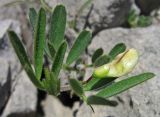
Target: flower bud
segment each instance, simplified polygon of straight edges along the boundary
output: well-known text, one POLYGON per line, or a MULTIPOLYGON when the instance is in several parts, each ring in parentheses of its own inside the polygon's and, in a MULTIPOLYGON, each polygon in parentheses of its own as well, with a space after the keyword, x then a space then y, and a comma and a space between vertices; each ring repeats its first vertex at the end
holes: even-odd
POLYGON ((133 70, 133 69, 136 65, 138 61, 138 52, 134 49, 130 49, 118 55, 113 61, 109 63, 99 67, 94 70, 93 77, 98 78, 114 77, 119 77, 129 73, 129 72, 133 70))

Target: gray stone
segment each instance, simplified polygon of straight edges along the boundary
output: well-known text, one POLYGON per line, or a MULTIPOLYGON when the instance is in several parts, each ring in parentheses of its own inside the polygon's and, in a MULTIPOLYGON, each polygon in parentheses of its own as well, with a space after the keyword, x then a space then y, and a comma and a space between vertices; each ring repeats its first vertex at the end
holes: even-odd
POLYGON ((31 59, 33 54, 33 53, 32 49, 33 51, 33 47, 32 43, 33 44, 32 32, 31 32, 32 30, 29 24, 28 16, 29 8, 32 7, 33 7, 38 10, 40 6, 39 3, 38 3, 34 0, 21 1, 13 0, 1 0, 0 5, 1 10, 0 11, 0 20, 12 19, 13 21, 13 19, 17 21, 21 24, 21 31, 22 31, 21 35, 23 38, 22 37, 24 44, 25 42, 26 48, 29 52, 28 55, 29 55, 31 59), (9 3, 10 5, 5 5, 9 3), (13 3, 16 2, 18 3, 13 3), (11 2, 12 4, 10 4, 11 2))
POLYGON ((33 0, 22 1, 12 0, 1 0, 0 5, 1 10, 0 11, 0 18, 1 20, 8 19, 12 19, 19 20, 22 15, 27 15, 24 13, 29 12, 27 11, 29 7, 31 7, 30 5, 34 5, 32 7, 34 7, 38 8, 36 2, 33 0))
POLYGON ((122 25, 125 21, 131 8, 132 2, 132 0, 104 0, 106 1, 102 0, 95 0, 93 4, 94 5, 93 10, 90 15, 89 21, 91 25, 91 29, 95 30, 96 31, 103 30, 101 29, 115 27, 122 25))
POLYGON ((86 0, 66 0, 68 1, 64 0, 51 0, 53 1, 49 0, 46 0, 46 4, 47 2, 50 7, 55 8, 56 5, 59 4, 64 4, 67 10, 68 16, 69 20, 70 19, 74 18, 76 14, 82 5, 85 1, 86 0))
POLYGON ((70 109, 67 107, 63 106, 59 100, 55 97, 51 96, 47 96, 46 100, 42 103, 43 107, 44 107, 45 117, 67 117, 65 116, 70 117, 72 117, 72 113, 71 109, 70 109))
POLYGON ((11 84, 11 79, 9 75, 9 64, 4 59, 0 58, 0 67, 1 65, 0 70, 0 75, 1 73, 0 80, 0 110, 4 107, 6 102, 7 102, 9 96, 11 84))
MULTIPOLYGON (((21 68, 19 62, 19 60, 18 60, 14 50, 13 51, 13 47, 11 45, 9 40, 7 36, 7 31, 1 40, 3 40, 3 42, 1 43, 0 56, 1 54, 0 58, 4 60, 2 61, 7 61, 3 63, 7 63, 8 65, 6 66, 10 66, 11 71, 12 75, 12 80, 14 80, 14 78, 20 70, 21 68), (6 45, 4 46, 3 47, 2 49, 2 46, 3 45, 6 45)), ((20 28, 20 24, 17 22, 13 20, 5 20, 1 22, 11 22, 9 27, 7 28, 11 28, 10 29, 15 31, 18 35, 21 34, 20 28)), ((2 26, 1 28, 3 28, 2 26)))
MULTIPOLYGON (((80 8, 86 1, 87 0, 66 0, 68 1, 64 0, 51 0, 53 1, 49 0, 46 0, 46 3, 48 3, 48 5, 54 9, 55 8, 57 4, 61 4, 65 5, 67 12, 67 21, 71 21, 75 20, 75 18, 80 8)), ((85 22, 84 23, 84 18, 81 19, 81 20, 76 23, 78 23, 76 27, 79 29, 82 29, 85 22)), ((85 15, 86 17, 86 13, 85 11, 85 15)), ((67 28, 69 28, 68 26, 67 28)))
POLYGON ((0 24, 3 23, 3 25, 0 29, 1 30, 1 34, 0 34, 2 37, 0 41, 1 41, 0 50, 0 75, 1 73, 0 80, 0 110, 2 110, 5 106, 9 97, 11 89, 11 86, 12 82, 16 79, 14 79, 21 68, 19 62, 16 57, 15 54, 15 53, 11 47, 11 46, 8 39, 6 35, 6 31, 7 31, 9 27, 12 27, 12 29, 16 29, 15 30, 19 35, 20 33, 18 26, 19 27, 18 23, 12 20, 3 20, 5 21, 0 21, 0 24))
POLYGON ((65 33, 65 37, 68 43, 69 47, 70 48, 71 48, 76 39, 78 35, 74 30, 75 29, 72 29, 68 27, 67 26, 65 33))
MULTIPOLYGON (((94 1, 90 3, 87 8, 83 10, 83 11, 80 15, 77 20, 77 28, 78 30, 82 30, 87 20, 89 21, 90 27, 92 30, 97 31, 101 30, 105 28, 109 28, 119 26, 123 24, 130 10, 132 3, 133 0, 92 0, 94 1), (92 3, 93 4, 93 8, 91 11, 90 16, 88 19, 87 16, 90 10, 92 3)), ((65 5, 67 9, 68 13, 68 21, 70 21, 74 19, 82 5, 87 1, 83 0, 56 0, 50 1, 52 0, 46 0, 46 1, 50 6, 55 7, 56 4, 60 4, 60 3, 65 5)))
POLYGON ((11 20, 3 20, 5 21, 0 21, 0 27, 1 25, 0 32, 0 39, 2 39, 4 35, 10 26, 11 24, 11 20))
POLYGON ((117 28, 109 30, 106 30, 102 32, 93 39, 93 41, 89 47, 90 52, 96 48, 102 47, 104 49, 106 53, 116 44, 120 42, 124 42, 128 47, 129 48, 136 48, 138 51, 140 56, 138 64, 134 70, 129 76, 137 74, 148 71, 152 72, 156 74, 156 77, 127 91, 111 98, 112 99, 116 100, 118 102, 118 106, 113 108, 114 107, 104 106, 94 106, 95 112, 94 114, 89 107, 84 104, 81 106, 78 112, 76 117, 106 117, 110 116, 117 117, 159 117, 160 109, 159 111, 160 103, 160 91, 159 93, 160 87, 160 81, 159 76, 160 78, 159 71, 160 67, 159 65, 160 61, 159 56, 160 58, 159 48, 158 50, 160 43, 160 26, 158 25, 156 26, 152 26, 145 28, 125 29, 121 28, 117 28))
POLYGON ((17 79, 15 85, 16 86, 12 88, 11 94, 7 104, 3 112, 2 117, 35 117, 36 108, 37 102, 37 91, 35 87, 31 82, 25 72, 26 71, 22 71, 16 78, 17 79))
POLYGON ((19 116, 23 117, 34 116, 36 111, 37 94, 37 90, 36 89, 30 81, 28 77, 23 70, 23 72, 21 72, 22 68, 13 48, 6 34, 4 30, 8 30, 6 29, 9 28, 15 31, 18 35, 21 34, 20 25, 18 22, 11 20, 5 20, 0 22, 11 22, 9 26, 5 27, 1 27, 3 33, 2 37, 4 37, 0 40, 3 40, 1 44, 6 46, 1 46, 0 51, 0 75, 1 73, 0 80, 0 113, 2 117, 8 117, 8 116, 12 117, 19 116))
POLYGON ((0 12, 0 18, 1 20, 8 19, 12 19, 10 18, 15 19, 17 19, 18 13, 18 12, 22 11, 21 10, 19 6, 13 6, 15 7, 11 6, 10 7, 8 6, 9 7, 4 6, 6 3, 9 3, 9 1, 7 2, 7 0, 3 0, 0 4, 1 9, 0 12))

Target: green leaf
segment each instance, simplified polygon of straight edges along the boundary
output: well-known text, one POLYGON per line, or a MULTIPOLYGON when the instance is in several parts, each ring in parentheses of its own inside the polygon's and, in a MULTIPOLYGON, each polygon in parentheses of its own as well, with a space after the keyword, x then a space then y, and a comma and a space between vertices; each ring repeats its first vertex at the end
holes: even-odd
POLYGON ((31 81, 32 81, 34 85, 41 89, 43 89, 43 88, 40 83, 36 78, 30 63, 28 59, 28 57, 26 53, 25 49, 19 38, 16 34, 16 33, 12 31, 8 31, 9 38, 16 53, 19 59, 21 64, 25 70, 31 81))
POLYGON ((109 61, 110 63, 110 57, 106 55, 102 55, 104 56, 100 56, 94 63, 94 66, 97 67, 101 66, 108 63, 109 61))
POLYGON ((57 78, 62 67, 65 54, 67 48, 67 44, 66 41, 64 41, 59 48, 56 54, 52 67, 52 71, 55 75, 57 78))
POLYGON ((52 15, 50 27, 49 38, 50 41, 53 45, 56 50, 58 50, 59 47, 64 39, 64 36, 66 24, 66 10, 64 6, 62 5, 58 5, 54 10, 53 14, 52 15))
POLYGON ((85 91, 96 90, 100 90, 98 89, 106 87, 112 84, 112 82, 116 79, 114 78, 106 78, 100 79, 96 78, 92 78, 90 81, 83 86, 85 91))
POLYGON ((113 106, 114 107, 118 105, 119 104, 115 101, 106 100, 106 99, 101 97, 95 96, 91 96, 87 98, 87 100, 88 104, 95 105, 104 105, 113 106))
POLYGON ((98 49, 94 52, 94 53, 92 57, 92 63, 93 63, 103 54, 103 50, 104 49, 100 48, 98 49))
POLYGON ((116 45, 115 45, 111 51, 109 52, 109 56, 110 56, 112 60, 119 54, 125 51, 126 49, 126 45, 124 43, 120 43, 116 45))
POLYGON ((135 76, 133 76, 124 80, 114 83, 108 87, 107 86, 104 90, 103 88, 99 93, 95 94, 100 97, 107 98, 118 94, 128 89, 141 83, 155 76, 153 73, 145 73, 135 76))
POLYGON ((52 60, 53 59, 51 55, 50 56, 50 51, 48 45, 48 41, 46 40, 44 49, 45 53, 49 58, 50 59, 52 60))
POLYGON ((48 46, 49 52, 52 58, 54 58, 54 57, 56 53, 56 51, 53 45, 49 42, 48 41, 48 46))
POLYGON ((152 24, 152 22, 151 17, 147 16, 149 17, 145 16, 142 15, 141 17, 140 15, 137 23, 137 26, 142 27, 146 27, 152 24))
POLYGON ((136 10, 131 10, 129 13, 127 21, 130 27, 146 27, 152 24, 152 21, 150 16, 144 16, 137 13, 136 10))
POLYGON ((92 36, 90 32, 88 31, 82 31, 76 40, 74 44, 71 49, 67 58, 66 64, 69 65, 79 58, 80 55, 84 52, 88 45, 91 40, 91 36, 92 36))
POLYGON ((29 11, 29 17, 31 25, 34 31, 35 31, 36 23, 38 15, 35 9, 34 8, 30 8, 29 11))
POLYGON ((56 78, 54 74, 51 72, 50 72, 48 68, 45 68, 45 80, 44 78, 43 83, 45 87, 45 88, 49 94, 56 96, 60 93, 60 79, 56 78))
POLYGON ((81 97, 83 97, 84 93, 82 85, 78 80, 74 79, 69 79, 69 82, 71 87, 75 94, 81 97))
POLYGON ((137 27, 138 15, 135 10, 130 10, 127 20, 128 24, 132 27, 137 27))
POLYGON ((35 70, 36 76, 39 80, 41 77, 42 70, 43 64, 43 57, 44 51, 45 39, 45 35, 46 19, 46 15, 45 10, 41 8, 38 14, 38 18, 37 19, 35 31, 34 36, 34 60, 35 70))

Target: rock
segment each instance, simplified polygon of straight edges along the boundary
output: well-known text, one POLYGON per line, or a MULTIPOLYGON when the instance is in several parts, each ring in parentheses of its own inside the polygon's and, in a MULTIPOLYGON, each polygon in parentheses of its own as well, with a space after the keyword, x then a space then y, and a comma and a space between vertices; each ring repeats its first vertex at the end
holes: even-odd
MULTIPOLYGON (((85 8, 78 18, 77 24, 77 28, 78 30, 82 30, 83 29, 86 22, 86 20, 88 20, 90 25, 89 28, 90 28, 96 32, 105 28, 110 28, 119 26, 123 24, 127 17, 131 7, 132 3, 133 0, 98 0, 100 1, 94 0, 85 8), (90 16, 88 19, 87 16, 90 10, 92 3, 93 4, 93 8, 91 11, 90 16)), ((74 19, 77 14, 79 10, 86 1, 84 0, 57 0, 49 1, 51 0, 46 0, 47 3, 54 8, 57 3, 59 4, 60 3, 65 5, 67 9, 68 13, 68 21, 74 20, 74 19)))
POLYGON ((1 107, 4 107, 6 103, 6 102, 9 98, 9 96, 11 92, 12 85, 14 82, 16 78, 16 76, 19 72, 21 69, 21 67, 18 60, 17 59, 14 54, 14 51, 10 48, 10 49, 8 48, 4 50, 0 50, 0 62, 1 60, 0 64, 1 68, 0 69, 1 76, 0 77, 0 109, 4 109, 1 107))
POLYGON ((19 35, 21 34, 20 25, 19 23, 13 20, 3 20, 5 21, 0 21, 1 22, 3 23, 10 22, 10 23, 11 24, 6 27, 1 27, 2 32, 3 32, 1 40, 0 57, 0 67, 1 65, 0 72, 1 76, 0 77, 0 116, 2 117, 6 117, 10 116, 11 117, 20 116, 22 117, 31 116, 31 117, 35 115, 36 109, 37 95, 37 91, 35 87, 33 86, 25 72, 21 72, 22 68, 13 48, 5 32, 5 34, 4 35, 4 30, 6 30, 9 28, 13 30, 19 35))
POLYGON ((14 0, 10 1, 12 0, 2 0, 0 4, 1 9, 0 12, 0 18, 1 20, 8 19, 12 19, 10 18, 15 19, 17 19, 18 14, 21 10, 19 6, 18 5, 13 7, 13 6, 8 7, 10 6, 5 6, 5 4, 6 4, 13 1, 14 0))
POLYGON ((10 3, 15 2, 15 0, 1 0, 0 7, 3 7, 10 3))
MULTIPOLYGON (((19 60, 18 60, 14 50, 13 49, 12 45, 11 45, 6 33, 5 34, 1 40, 2 41, 1 45, 0 54, 1 55, 0 58, 4 60, 2 61, 7 61, 3 63, 7 63, 11 70, 12 76, 12 81, 14 78, 20 70, 21 69, 20 65, 19 60), (3 47, 1 46, 4 45, 3 47)), ((20 24, 16 21, 12 20, 3 20, 5 21, 0 21, 4 23, 5 22, 11 22, 9 27, 7 28, 11 28, 10 29, 15 31, 18 35, 21 34, 20 28, 20 24)), ((3 28, 2 26, 1 28, 3 28)))
POLYGON ((152 72, 156 74, 156 77, 127 91, 111 98, 112 99, 116 100, 118 102, 118 106, 116 107, 102 106, 94 106, 95 111, 95 115, 89 107, 84 104, 81 106, 78 112, 76 117, 109 117, 159 117, 160 111, 159 109, 160 105, 160 91, 159 93, 160 87, 160 81, 159 76, 160 78, 159 71, 160 67, 159 65, 160 61, 159 56, 160 58, 159 48, 158 50, 160 43, 160 25, 155 25, 157 26, 152 26, 145 28, 125 29, 121 28, 117 28, 103 31, 93 39, 93 41, 89 47, 89 51, 95 50, 97 48, 102 47, 105 51, 107 54, 111 48, 116 44, 120 42, 124 42, 129 48, 136 48, 139 52, 140 56, 139 63, 136 67, 135 69, 129 76, 137 74, 148 71, 152 72))
POLYGON ((28 5, 30 4, 34 5, 32 7, 38 8, 37 6, 37 2, 33 2, 33 0, 25 1, 9 0, 1 0, 0 5, 1 10, 0 11, 0 20, 9 19, 19 20, 19 19, 23 13, 23 15, 26 15, 26 12, 28 12, 27 10, 32 6, 28 5))
POLYGON ((17 21, 21 24, 21 33, 22 31, 21 36, 24 38, 22 38, 24 43, 25 43, 27 51, 29 51, 28 54, 32 61, 33 53, 33 34, 32 30, 31 25, 28 24, 30 24, 28 15, 29 13, 29 8, 32 7, 33 7, 38 11, 40 6, 39 2, 31 0, 27 1, 8 0, 1 0, 0 5, 1 8, 0 13, 0 20, 12 19, 13 21, 13 19, 17 21), (29 5, 33 4, 32 5, 32 6, 29 5))
POLYGON ((6 32, 8 29, 10 27, 15 30, 19 35, 20 33, 20 31, 18 27, 19 27, 18 23, 12 20, 2 20, 4 21, 0 21, 0 24, 4 24, 3 25, 0 29, 1 30, 0 33, 1 37, 0 44, 0 67, 1 65, 0 72, 1 76, 0 77, 0 110, 2 111, 5 106, 6 103, 9 97, 11 89, 11 84, 14 80, 15 77, 20 70, 21 68, 19 62, 16 57, 15 54, 15 53, 11 47, 11 44, 10 46, 9 41, 6 35, 6 32))
POLYGON ((4 35, 10 26, 11 24, 11 20, 3 20, 5 21, 0 21, 0 26, 4 28, 0 28, 0 39, 2 39, 4 35))
POLYGON ((16 78, 17 79, 15 85, 15 86, 12 90, 10 97, 6 106, 3 112, 2 117, 35 117, 37 101, 37 91, 35 87, 31 82, 25 72, 26 71, 22 71, 16 78))
POLYGON ((93 3, 94 7, 93 6, 93 11, 91 12, 89 20, 91 27, 92 30, 96 31, 103 30, 105 28, 109 28, 116 27, 121 25, 125 22, 131 8, 132 2, 132 0, 109 0, 103 1, 105 0, 98 0, 100 1, 95 0, 93 3))
POLYGON ((0 67, 0 75, 1 73, 0 80, 0 110, 4 108, 2 107, 4 107, 6 102, 7 102, 10 92, 11 84, 11 79, 9 75, 9 64, 4 59, 0 58, 0 66, 4 66, 2 67, 0 67))
POLYGON ((21 33, 20 32, 20 30, 19 23, 13 20, 8 19, 6 20, 0 20, 0 26, 1 24, 0 33, 0 49, 3 50, 1 49, 5 49, 9 47, 10 47, 8 40, 6 36, 6 33, 9 28, 12 29, 14 28, 15 32, 21 33))
POLYGON ((65 37, 68 43, 69 47, 70 48, 71 48, 76 39, 78 35, 74 30, 75 29, 72 29, 68 27, 67 26, 65 33, 65 37))
MULTIPOLYGON (((68 22, 73 21, 74 21, 79 9, 80 9, 80 7, 87 1, 85 0, 66 0, 68 1, 64 0, 51 0, 53 1, 49 0, 46 0, 46 3, 51 7, 54 9, 55 8, 57 4, 61 4, 65 5, 67 12, 67 21, 70 21, 68 22)), ((78 21, 78 26, 75 26, 79 29, 82 29, 85 22, 84 23, 84 19, 82 19, 79 23, 78 21)), ((73 33, 73 31, 71 32, 71 30, 68 30, 70 33, 73 33)), ((66 27, 69 28, 69 27, 70 26, 66 27)))
POLYGON ((68 1, 64 0, 51 0, 53 1, 49 0, 46 0, 46 4, 47 2, 49 6, 53 8, 56 8, 54 7, 58 4, 64 4, 67 10, 67 12, 69 20, 74 18, 79 9, 83 4, 85 1, 86 0, 66 0, 68 1))
POLYGON ((135 2, 140 9, 141 9, 141 13, 147 15, 148 15, 154 10, 160 7, 160 1, 158 0, 135 0, 135 2))
POLYGON ((71 109, 68 108, 62 105, 59 100, 55 97, 51 96, 47 96, 46 100, 42 103, 43 107, 44 107, 45 117, 54 117, 52 116, 57 117, 63 117, 67 116, 68 117, 72 117, 72 113, 71 109))

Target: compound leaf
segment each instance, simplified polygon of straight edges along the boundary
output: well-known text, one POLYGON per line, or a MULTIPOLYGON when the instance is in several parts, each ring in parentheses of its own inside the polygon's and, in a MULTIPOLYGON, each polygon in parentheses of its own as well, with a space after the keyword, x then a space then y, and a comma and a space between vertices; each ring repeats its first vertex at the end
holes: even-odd
POLYGON ((39 80, 36 79, 35 75, 30 63, 24 47, 16 33, 12 31, 8 31, 9 38, 16 53, 19 59, 21 64, 25 70, 30 79, 33 83, 34 85, 41 89, 43 89, 43 88, 40 83, 39 80))

